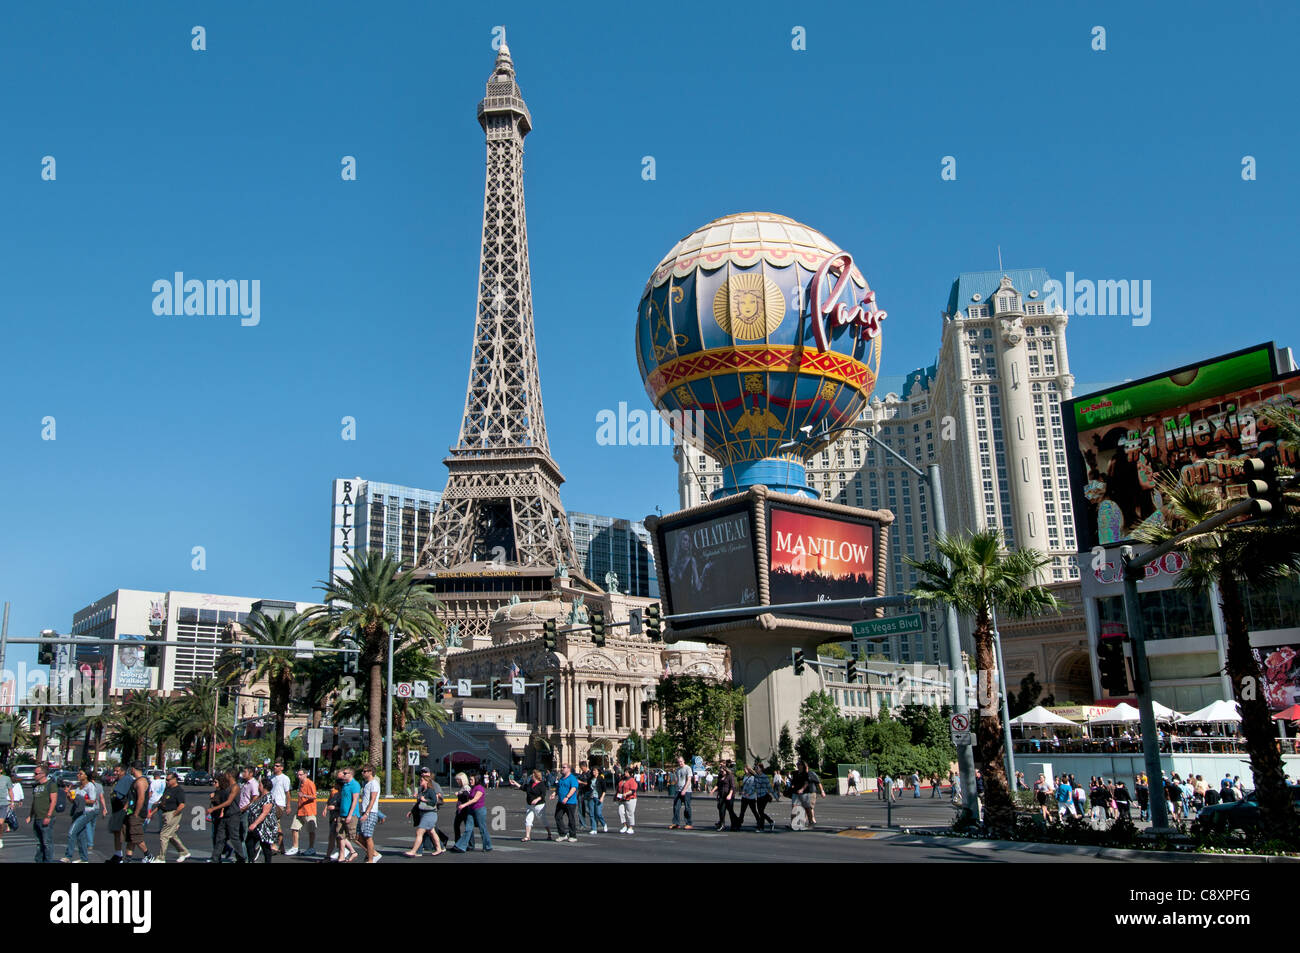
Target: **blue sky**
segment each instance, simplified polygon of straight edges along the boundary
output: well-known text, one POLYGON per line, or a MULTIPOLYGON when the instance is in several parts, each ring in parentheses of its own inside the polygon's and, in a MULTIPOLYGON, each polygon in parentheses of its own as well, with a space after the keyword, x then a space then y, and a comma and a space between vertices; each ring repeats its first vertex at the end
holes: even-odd
POLYGON ((889 312, 882 367, 888 382, 933 359, 950 282, 958 272, 1013 266, 1153 282, 1152 324, 1136 329, 1123 318, 1076 318, 1069 327, 1070 361, 1081 388, 1154 372, 1265 340, 1300 345, 1289 297, 1297 250, 1296 7, 1282 4, 1209 5, 1045 4, 746 5, 741 8, 514 4, 312 4, 83 3, 5 5, 0 11, 0 291, 5 385, 0 410, 0 485, 7 503, 0 549, 0 599, 13 601, 11 636, 70 626, 73 610, 121 586, 309 599, 326 568, 329 480, 348 475, 440 488, 462 409, 474 310, 485 148, 474 112, 493 62, 492 27, 504 23, 535 129, 527 140, 526 181, 538 341, 548 426, 569 509, 634 517, 675 505, 675 472, 667 449, 597 446, 595 412, 622 402, 647 408, 632 349, 635 306, 650 270, 682 235, 735 210, 777 211, 812 225, 852 252, 889 312), (235 319, 153 315, 151 283, 178 270, 190 277, 260 279, 261 324, 245 328, 235 319), (341 156, 357 157, 358 181, 340 180, 341 156), (1241 181, 1242 156, 1256 156, 1258 181, 1241 181), (190 50, 193 25, 206 27, 207 51, 190 50), (957 180, 940 181, 944 155, 957 157, 957 180), (344 415, 357 418, 357 441, 339 438, 344 415), (207 571, 191 570, 191 548, 206 547, 207 571), (1107 51, 1091 50, 1093 26, 1106 27, 1107 51), (57 180, 41 180, 44 155, 56 157, 57 180), (807 51, 791 50, 793 27, 806 28, 807 51), (655 156, 657 179, 641 179, 642 156, 655 156), (44 417, 55 417, 57 440, 41 440, 44 417))

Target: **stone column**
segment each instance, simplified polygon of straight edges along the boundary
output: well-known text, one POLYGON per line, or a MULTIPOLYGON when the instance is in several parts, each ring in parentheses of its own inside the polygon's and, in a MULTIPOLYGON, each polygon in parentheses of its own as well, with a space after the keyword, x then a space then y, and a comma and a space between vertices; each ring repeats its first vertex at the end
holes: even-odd
MULTIPOLYGON (((1002 386, 1000 390, 1007 473, 1016 535, 1015 548, 1048 551, 1043 487, 1041 479, 1038 442, 1039 436, 1034 414, 1023 323, 1019 317, 999 318, 1000 332, 998 336, 1002 386)), ((1043 434, 1049 441, 1049 459, 1052 452, 1049 432, 1043 434)))

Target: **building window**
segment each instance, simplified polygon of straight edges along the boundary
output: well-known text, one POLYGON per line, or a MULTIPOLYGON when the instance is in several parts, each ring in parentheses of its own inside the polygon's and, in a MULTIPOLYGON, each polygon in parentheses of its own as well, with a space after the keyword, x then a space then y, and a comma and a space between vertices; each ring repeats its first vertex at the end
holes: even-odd
POLYGON ((587 727, 594 727, 596 724, 596 716, 597 704, 595 699, 587 699, 585 703, 585 723, 587 727))

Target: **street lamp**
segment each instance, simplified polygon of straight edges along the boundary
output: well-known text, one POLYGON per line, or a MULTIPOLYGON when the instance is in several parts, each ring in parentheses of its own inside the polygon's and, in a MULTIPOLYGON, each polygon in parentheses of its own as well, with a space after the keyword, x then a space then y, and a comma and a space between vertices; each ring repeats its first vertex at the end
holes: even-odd
MULTIPOLYGON (((929 492, 933 512, 935 537, 945 537, 947 533, 946 515, 943 499, 941 473, 938 464, 930 463, 924 471, 902 456, 886 443, 879 441, 870 430, 854 425, 846 425, 832 430, 825 428, 815 436, 819 438, 850 431, 861 434, 873 445, 885 451, 907 469, 925 482, 929 492)), ((956 668, 962 656, 955 608, 949 604, 944 611, 946 643, 953 688, 952 708, 954 714, 969 715, 969 703, 964 669, 958 673, 956 668)), ((966 810, 977 821, 979 816, 973 753, 970 745, 957 746, 959 768, 966 810)), ((806 438, 814 436, 812 425, 805 425, 799 429, 806 438)), ((798 441, 790 441, 781 445, 777 450, 789 450, 798 446, 798 441)), ((940 556, 940 562, 947 562, 940 556)))

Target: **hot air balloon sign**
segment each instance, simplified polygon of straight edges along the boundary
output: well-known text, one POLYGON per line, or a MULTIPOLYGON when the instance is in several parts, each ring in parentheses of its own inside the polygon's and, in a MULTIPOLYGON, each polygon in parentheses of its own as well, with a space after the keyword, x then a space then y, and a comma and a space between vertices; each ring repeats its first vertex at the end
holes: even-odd
POLYGON ((779 491, 815 497, 806 484, 803 462, 827 442, 820 432, 854 421, 874 389, 879 372, 885 312, 851 256, 817 231, 783 216, 767 213, 741 213, 713 221, 680 241, 653 271, 638 305, 636 339, 639 367, 649 396, 666 419, 703 419, 703 431, 687 436, 724 466, 723 496, 761 483, 779 491))

